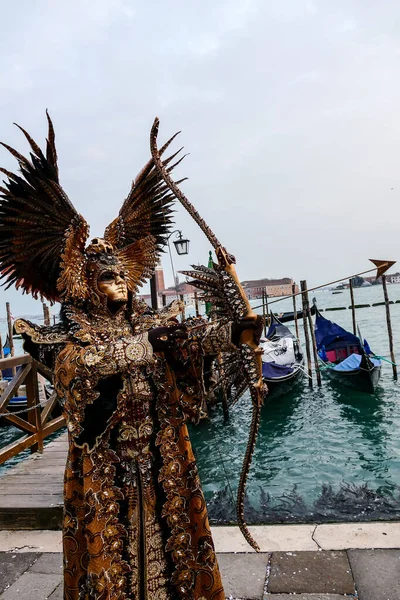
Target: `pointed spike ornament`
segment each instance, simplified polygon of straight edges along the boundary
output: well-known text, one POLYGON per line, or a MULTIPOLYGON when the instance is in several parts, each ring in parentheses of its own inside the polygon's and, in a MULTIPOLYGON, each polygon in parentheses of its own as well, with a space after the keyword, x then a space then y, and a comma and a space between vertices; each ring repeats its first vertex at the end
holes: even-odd
POLYGON ((396 261, 392 261, 375 259, 369 259, 377 268, 376 280, 380 277, 390 268, 396 263, 396 261))

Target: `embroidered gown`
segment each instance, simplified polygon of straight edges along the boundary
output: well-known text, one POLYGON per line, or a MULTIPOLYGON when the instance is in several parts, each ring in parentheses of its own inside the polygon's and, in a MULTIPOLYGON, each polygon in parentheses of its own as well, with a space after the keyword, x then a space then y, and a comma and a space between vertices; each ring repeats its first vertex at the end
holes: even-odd
MULTIPOLYGON (((65 312, 70 332, 61 336, 62 348, 57 355, 55 367, 55 383, 58 396, 63 400, 69 435, 69 449, 65 475, 65 498, 63 538, 65 565, 64 574, 64 600, 221 600, 225 598, 214 550, 205 503, 185 419, 198 420, 202 402, 202 361, 204 356, 231 349, 230 324, 222 326, 209 325, 195 338, 187 335, 176 341, 163 353, 155 353, 149 341, 148 328, 164 324, 163 333, 169 333, 171 322, 154 321, 135 315, 128 318, 123 310, 114 317, 107 313, 86 314, 71 306, 65 312)), ((29 340, 44 341, 38 327, 19 320, 19 328, 29 340)))

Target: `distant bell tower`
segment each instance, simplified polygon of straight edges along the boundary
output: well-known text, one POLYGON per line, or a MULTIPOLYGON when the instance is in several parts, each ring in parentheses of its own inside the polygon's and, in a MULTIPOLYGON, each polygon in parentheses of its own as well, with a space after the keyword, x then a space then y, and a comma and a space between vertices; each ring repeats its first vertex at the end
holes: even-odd
POLYGON ((161 292, 165 290, 165 286, 163 270, 163 269, 160 263, 155 269, 155 274, 157 289, 158 292, 161 292))

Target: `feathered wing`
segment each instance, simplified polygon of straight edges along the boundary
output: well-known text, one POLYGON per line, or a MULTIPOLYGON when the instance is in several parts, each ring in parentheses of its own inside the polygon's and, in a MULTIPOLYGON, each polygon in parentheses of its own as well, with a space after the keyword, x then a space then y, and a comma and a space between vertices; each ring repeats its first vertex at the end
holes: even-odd
MULTIPOLYGON (((114 248, 122 249, 149 237, 149 242, 142 246, 147 253, 145 260, 148 265, 152 264, 149 271, 144 271, 140 278, 136 281, 135 285, 142 283, 144 279, 150 276, 159 259, 160 254, 167 241, 167 237, 172 225, 172 206, 175 196, 163 181, 151 158, 133 182, 131 189, 121 208, 118 216, 105 230, 104 238, 112 244, 114 248)), ((173 163, 175 157, 179 154, 180 150, 164 161, 165 166, 170 171, 182 161, 183 157, 173 163)), ((165 151, 176 136, 173 136, 161 150, 161 154, 165 151)))
MULTIPOLYGON (((202 300, 211 303, 214 317, 220 321, 238 321, 246 314, 247 309, 235 282, 227 272, 215 263, 212 268, 199 265, 192 265, 193 270, 181 272, 187 276, 193 278, 189 283, 202 291, 202 300)), ((228 394, 230 405, 236 404, 248 387, 239 349, 232 348, 231 352, 223 352, 214 363, 214 368, 216 372, 216 383, 214 390, 223 387, 228 394)))
POLYGON ((48 136, 45 154, 24 129, 18 126, 30 144, 30 161, 7 144, 1 143, 19 162, 20 176, 0 167, 0 171, 6 175, 8 179, 0 189, 0 277, 9 288, 12 284, 37 298, 40 294, 52 302, 59 300, 65 292, 65 283, 71 284, 75 275, 70 274, 68 279, 57 284, 63 269, 62 261, 66 261, 65 249, 68 244, 75 260, 83 261, 83 252, 88 235, 88 226, 82 216, 78 214, 59 183, 54 129, 49 116, 46 112, 48 121, 48 136))
POLYGON ((116 252, 116 255, 121 263, 123 264, 127 273, 127 287, 131 292, 136 293, 139 287, 144 281, 150 277, 154 270, 156 265, 157 247, 156 240, 153 236, 149 235, 127 246, 116 252))

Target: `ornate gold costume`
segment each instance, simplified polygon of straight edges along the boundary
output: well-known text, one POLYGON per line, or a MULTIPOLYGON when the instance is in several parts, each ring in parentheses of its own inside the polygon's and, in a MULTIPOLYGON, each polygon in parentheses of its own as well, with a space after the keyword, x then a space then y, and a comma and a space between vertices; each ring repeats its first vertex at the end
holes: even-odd
MULTIPOLYGON (((32 149, 31 161, 6 145, 19 162, 22 176, 3 170, 9 181, 0 190, 0 276, 35 297, 42 296, 62 304, 60 325, 44 328, 23 320, 16 321, 16 330, 24 336, 26 349, 37 359, 54 369, 55 387, 64 409, 69 433, 69 450, 65 474, 64 543, 64 600, 223 600, 224 595, 208 522, 206 507, 186 426, 186 419, 198 420, 204 398, 202 373, 204 357, 232 349, 230 322, 198 328, 195 335, 175 318, 182 308, 178 302, 156 315, 133 295, 155 267, 171 223, 170 208, 173 197, 150 160, 134 182, 118 216, 106 230, 104 239, 96 238, 86 247, 89 229, 83 217, 77 213, 59 183, 53 126, 48 116, 49 126, 46 155, 23 129, 32 149), (113 286, 115 301, 103 290, 113 286)), ((173 156, 162 163, 171 170, 173 156)))
MULTIPOLYGON (((31 161, 3 143, 18 160, 22 176, 2 169, 9 181, 0 190, 0 278, 28 293, 62 303, 60 325, 43 328, 21 319, 14 325, 25 340, 25 348, 32 356, 54 370, 55 387, 65 412, 69 436, 69 450, 65 474, 64 543, 64 599, 74 600, 221 600, 225 597, 215 555, 206 509, 186 424, 187 419, 198 421, 204 400, 203 359, 224 352, 233 366, 248 347, 239 343, 240 333, 250 325, 240 322, 247 309, 232 277, 220 270, 213 274, 201 266, 195 275, 220 311, 220 322, 191 329, 175 319, 182 307, 177 302, 157 314, 133 296, 141 284, 149 277, 157 263, 171 225, 171 206, 174 196, 161 174, 172 171, 174 155, 159 163, 171 139, 137 176, 117 218, 107 227, 103 238, 95 238, 86 246, 90 228, 77 212, 59 184, 54 132, 50 117, 46 153, 22 130, 32 148, 31 161)), ((241 368, 234 368, 232 376, 240 393, 245 389, 241 368)), ((257 374, 250 355, 248 373, 257 382, 257 374)), ((249 465, 241 473, 245 483, 249 465)))

